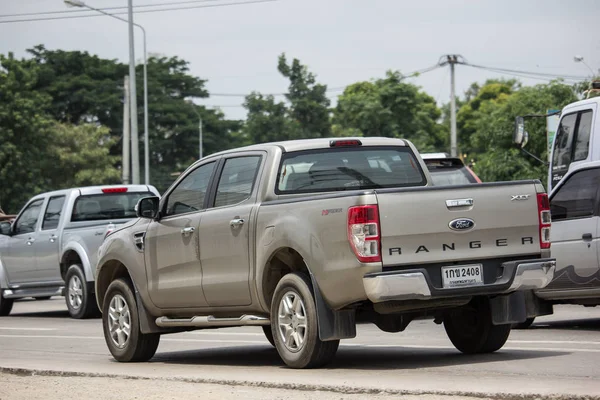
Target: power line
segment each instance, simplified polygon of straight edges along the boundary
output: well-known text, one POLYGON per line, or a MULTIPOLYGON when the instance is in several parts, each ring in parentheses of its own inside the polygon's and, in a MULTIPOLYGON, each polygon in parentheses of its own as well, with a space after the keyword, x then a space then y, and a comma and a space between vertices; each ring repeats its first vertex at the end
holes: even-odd
POLYGON ((561 75, 538 72, 508 69, 507 68, 493 67, 471 64, 467 62, 462 63, 462 65, 497 73, 504 74, 526 78, 542 80, 546 81, 550 81, 556 79, 562 79, 570 81, 584 81, 586 77, 571 75, 561 75))
MULTIPOLYGON (((28 13, 24 13, 10 14, 0 15, 0 18, 17 17, 29 16, 44 15, 63 14, 80 13, 84 13, 89 12, 89 10, 83 9, 77 9, 73 10, 67 10, 45 11, 32 12, 28 13)), ((142 4, 133 6, 134 9, 138 8, 157 7, 174 5, 178 5, 200 3, 213 2, 224 1, 222 0, 189 0, 187 1, 182 1, 161 3, 149 4, 142 4)), ((121 6, 117 7, 109 7, 99 8, 99 10, 105 11, 114 10, 127 9, 127 6, 121 6)))
MULTIPOLYGON (((136 11, 136 14, 150 13, 167 11, 186 10, 191 9, 210 8, 230 6, 252 4, 271 2, 279 1, 277 0, 252 0, 253 1, 227 3, 225 4, 203 5, 199 6, 177 7, 160 9, 136 11)), ((94 14, 70 16, 40 18, 38 18, 0 21, 0 24, 25 22, 44 21, 54 20, 73 19, 82 18, 101 17, 106 15, 95 13, 94 14)), ((124 15, 128 12, 116 12, 109 15, 124 15)))

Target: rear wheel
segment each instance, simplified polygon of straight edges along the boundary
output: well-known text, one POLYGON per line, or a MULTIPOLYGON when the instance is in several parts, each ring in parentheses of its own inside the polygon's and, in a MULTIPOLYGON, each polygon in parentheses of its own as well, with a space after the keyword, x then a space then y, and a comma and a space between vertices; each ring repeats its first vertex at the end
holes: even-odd
POLYGON ((455 347, 460 351, 467 354, 484 353, 490 353, 499 350, 506 342, 509 336, 511 328, 511 324, 501 325, 493 325, 492 322, 490 306, 488 298, 480 298, 473 301, 468 305, 452 311, 444 318, 444 327, 449 338, 455 347))
POLYGON ((9 299, 3 298, 1 290, 0 291, 0 316, 8 316, 10 313, 12 309, 14 303, 14 299, 9 299))
POLYGON ((275 346, 280 356, 287 366, 294 368, 313 368, 322 366, 330 362, 336 354, 339 344, 339 340, 329 341, 321 341, 318 332, 318 322, 316 310, 316 306, 310 281, 304 274, 291 273, 284 276, 279 282, 274 293, 271 306, 271 324, 275 346))
POLYGON ((110 352, 117 361, 124 362, 138 362, 147 361, 154 356, 160 341, 160 334, 143 334, 139 327, 139 318, 134 294, 128 282, 122 279, 117 279, 111 283, 107 290, 103 305, 102 321, 105 340, 110 352))
POLYGON ((99 313, 95 297, 88 289, 86 280, 81 265, 73 264, 67 271, 66 278, 65 280, 67 285, 66 296, 66 304, 71 317, 77 319, 84 319, 99 313))

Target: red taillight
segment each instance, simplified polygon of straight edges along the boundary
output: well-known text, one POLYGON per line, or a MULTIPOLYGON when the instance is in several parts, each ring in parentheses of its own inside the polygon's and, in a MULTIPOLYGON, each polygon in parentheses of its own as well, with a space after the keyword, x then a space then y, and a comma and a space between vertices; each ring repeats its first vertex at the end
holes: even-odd
POLYGON ((128 191, 128 188, 124 187, 119 187, 121 188, 106 188, 102 189, 102 192, 105 193, 123 193, 128 191))
POLYGON ((348 239, 353 250, 358 260, 365 263, 370 262, 381 262, 379 218, 378 205, 366 205, 362 206, 350 207, 348 211, 348 239))
POLYGON ((551 221, 551 217, 548 196, 546 193, 538 193, 537 196, 538 210, 539 214, 538 219, 539 223, 540 245, 540 249, 549 249, 551 246, 550 235, 551 221))

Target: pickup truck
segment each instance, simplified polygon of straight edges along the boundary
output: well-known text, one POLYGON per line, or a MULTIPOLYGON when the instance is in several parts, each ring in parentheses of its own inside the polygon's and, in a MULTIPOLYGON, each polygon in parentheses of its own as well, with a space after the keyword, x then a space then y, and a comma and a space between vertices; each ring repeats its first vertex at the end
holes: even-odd
POLYGON ((259 326, 289 368, 321 367, 333 359, 341 339, 356 337, 356 323, 370 322, 387 332, 402 332, 412 320, 427 318, 443 324, 452 343, 463 353, 488 353, 502 348, 514 323, 523 322, 534 304, 526 304, 523 291, 545 287, 553 277, 556 262, 550 256, 548 198, 539 180, 432 187, 429 172, 414 146, 406 140, 386 138, 325 138, 254 145, 218 153, 192 164, 161 197, 142 198, 137 205, 139 220, 110 234, 100 247, 96 281, 96 292, 106 344, 116 361, 127 362, 148 360, 155 354, 161 335, 189 330, 241 326, 259 326))
POLYGON ((31 297, 41 300, 57 295, 65 295, 69 314, 74 318, 84 318, 98 313, 94 293, 94 280, 97 251, 106 234, 120 225, 137 218, 134 208, 140 198, 159 194, 154 187, 143 185, 127 185, 123 186, 105 186, 78 188, 43 193, 30 199, 12 224, 8 222, 0 222, 0 317, 10 313, 15 299, 31 297))

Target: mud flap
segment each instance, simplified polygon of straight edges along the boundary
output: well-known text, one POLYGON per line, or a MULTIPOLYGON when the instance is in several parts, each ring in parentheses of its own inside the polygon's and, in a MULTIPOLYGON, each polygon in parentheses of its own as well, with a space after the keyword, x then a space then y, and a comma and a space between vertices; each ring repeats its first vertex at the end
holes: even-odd
POLYGON ((141 334, 159 333, 163 333, 168 332, 162 328, 157 326, 154 320, 149 317, 149 314, 145 308, 137 287, 133 281, 130 281, 134 287, 134 292, 136 300, 136 307, 138 312, 138 316, 141 334))
POLYGON ((493 325, 497 325, 516 324, 524 322, 527 318, 527 312, 524 292, 519 291, 506 295, 502 295, 490 298, 490 308, 493 325))
POLYGON ((328 341, 352 338, 356 338, 356 325, 355 310, 333 311, 327 304, 323 298, 316 280, 312 273, 310 274, 317 311, 317 315, 319 332, 319 338, 323 341, 328 341))

